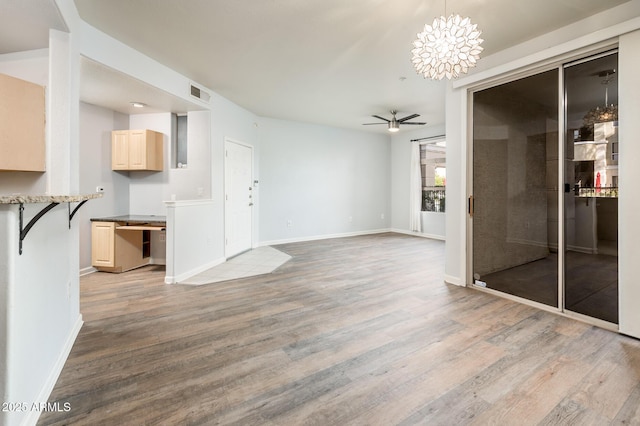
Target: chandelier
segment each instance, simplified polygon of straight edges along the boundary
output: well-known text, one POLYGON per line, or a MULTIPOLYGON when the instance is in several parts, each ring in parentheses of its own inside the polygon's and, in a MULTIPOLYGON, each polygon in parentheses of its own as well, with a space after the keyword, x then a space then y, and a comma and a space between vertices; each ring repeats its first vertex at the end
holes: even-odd
POLYGON ((584 117, 583 122, 585 126, 592 126, 597 123, 609 122, 618 120, 618 109, 617 105, 612 104, 610 105, 606 105, 603 107, 596 107, 588 111, 584 117))
POLYGON ((614 79, 616 71, 615 69, 610 69, 608 70, 604 70, 597 74, 598 77, 603 77, 601 84, 605 85, 605 98, 604 107, 597 106, 589 110, 583 118, 583 126, 593 128, 594 123, 599 123, 613 121, 618 121, 618 107, 614 104, 609 104, 608 93, 608 84, 614 79))
MULTIPOLYGON (((474 67, 483 49, 480 45, 484 41, 480 37, 481 33, 476 24, 472 24, 468 17, 464 18, 456 14, 446 18, 442 16, 434 19, 432 25, 426 24, 423 31, 417 34, 417 39, 413 42, 412 57, 412 62, 417 72, 425 78, 440 80, 445 77, 449 79, 456 78, 461 74, 467 73, 470 68, 474 67)), ((445 16, 446 14, 446 1, 445 3, 445 16)))

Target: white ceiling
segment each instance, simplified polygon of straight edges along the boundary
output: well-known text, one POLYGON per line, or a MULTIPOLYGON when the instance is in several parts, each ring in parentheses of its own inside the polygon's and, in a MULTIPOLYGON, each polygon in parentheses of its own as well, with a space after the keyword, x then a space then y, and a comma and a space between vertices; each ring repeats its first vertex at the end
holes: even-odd
MULTIPOLYGON (((410 60, 411 42, 424 25, 445 12, 445 1, 403 0, 264 0, 260 1, 198 0, 181 1, 161 0, 74 0, 80 15, 86 22, 258 115, 370 131, 385 131, 385 126, 361 126, 375 114, 388 117, 391 109, 398 110, 398 118, 414 112, 421 115, 416 121, 426 121, 432 126, 444 123, 444 82, 425 80, 414 72, 410 60)), ((485 56, 623 3, 628 0, 447 0, 447 12, 469 16, 483 32, 485 56)), ((145 101, 153 108, 178 112, 188 107, 168 95, 140 82, 88 61, 82 61, 82 100, 128 113, 128 101, 145 101)), ((0 0, 0 29, 10 20, 13 28, 24 29, 11 34, 16 49, 25 50, 31 34, 20 22, 34 16, 40 21, 51 20, 56 26, 61 24, 51 0, 0 0)), ((5 33, 0 31, 0 53, 11 51, 5 33)))
POLYGON ((0 0, 0 54, 33 50, 47 47, 49 39, 49 28, 67 32, 67 28, 57 8, 52 0, 0 0))
POLYGON ((81 101, 100 106, 125 114, 132 114, 166 112, 184 113, 184 112, 202 109, 201 105, 197 106, 183 99, 165 92, 134 78, 89 59, 82 57, 80 64, 80 72, 81 76, 80 87, 81 101), (141 102, 148 106, 142 109, 133 107, 131 102, 141 102))

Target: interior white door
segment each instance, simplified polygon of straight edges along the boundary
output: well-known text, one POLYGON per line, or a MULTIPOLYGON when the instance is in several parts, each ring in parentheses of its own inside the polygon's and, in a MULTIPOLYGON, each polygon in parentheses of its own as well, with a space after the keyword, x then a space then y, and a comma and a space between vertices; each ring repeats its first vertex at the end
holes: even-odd
POLYGON ((252 248, 252 223, 253 201, 253 177, 252 173, 253 159, 253 147, 226 140, 225 145, 225 256, 229 258, 252 248))

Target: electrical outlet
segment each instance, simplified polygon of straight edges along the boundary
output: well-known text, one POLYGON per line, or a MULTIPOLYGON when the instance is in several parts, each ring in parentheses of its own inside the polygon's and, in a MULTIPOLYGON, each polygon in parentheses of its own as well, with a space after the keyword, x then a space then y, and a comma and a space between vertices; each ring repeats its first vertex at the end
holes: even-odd
POLYGON ((160 232, 159 237, 159 241, 161 242, 165 242, 166 240, 166 236, 165 232, 160 232))
POLYGON ((384 213, 381 213, 380 218, 382 220, 386 219, 385 218, 385 217, 384 213))
POLYGON ((287 221, 287 227, 290 228, 293 226, 293 223, 291 219, 290 219, 288 220, 287 221))

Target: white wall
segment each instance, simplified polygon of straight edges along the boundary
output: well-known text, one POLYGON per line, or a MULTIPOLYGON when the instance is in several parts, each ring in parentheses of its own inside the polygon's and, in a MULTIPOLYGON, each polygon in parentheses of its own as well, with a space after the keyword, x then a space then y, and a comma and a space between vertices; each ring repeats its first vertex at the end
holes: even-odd
POLYGON ((388 135, 360 132, 261 117, 260 122, 260 238, 260 243, 301 240, 333 235, 348 235, 372 231, 388 229, 390 224, 389 194, 391 189, 390 142, 388 135))
POLYGON ((167 257, 165 283, 172 284, 186 279, 225 261, 224 257, 217 256, 216 243, 214 239, 215 231, 215 223, 211 221, 217 205, 211 200, 194 200, 192 201, 170 201, 166 203, 167 207, 167 257))
MULTIPOLYGON (((12 293, 9 283, 15 281, 15 272, 14 259, 16 255, 15 243, 11 245, 9 242, 18 238, 18 231, 15 224, 17 219, 16 211, 6 206, 0 206, 0 241, 4 241, 0 246, 0 299, 3 303, 0 303, 0 379, 0 398, 4 401, 9 401, 11 373, 10 366, 9 352, 11 348, 10 335, 10 304, 6 302, 9 301, 12 293)), ((0 424, 4 424, 8 423, 6 418, 8 414, 2 413, 0 416, 0 424)))
POLYGON ((80 193, 92 193, 96 191, 96 187, 100 186, 104 188, 103 197, 86 203, 76 214, 75 219, 80 229, 80 270, 86 270, 91 268, 91 227, 90 218, 99 217, 105 217, 128 214, 129 210, 129 184, 127 175, 111 171, 111 131, 128 127, 129 117, 111 110, 85 103, 80 103, 80 121, 79 125, 80 139, 80 193))
POLYGON ((70 35, 65 32, 50 30, 49 48, 50 52, 48 94, 46 105, 47 113, 46 131, 47 135, 46 164, 47 193, 67 194, 78 190, 78 164, 77 160, 78 146, 77 126, 79 110, 78 99, 79 62, 76 50, 70 40, 70 35))
POLYGON ((422 211, 421 216, 422 235, 431 238, 441 240, 446 240, 446 213, 439 212, 422 211))
MULTIPOLYGON (((79 289, 77 275, 77 242, 72 236, 77 233, 77 226, 70 230, 68 224, 67 205, 57 206, 38 221, 27 235, 23 244, 23 255, 18 255, 18 205, 0 205, 0 238, 4 243, 0 252, 0 280, 2 284, 4 320, 0 325, 4 332, 0 334, 4 351, 0 357, 3 374, 2 401, 31 403, 46 401, 55 383, 82 323, 82 319, 79 313, 79 289)), ((33 423, 39 414, 35 411, 0 412, 0 425, 20 425, 28 417, 33 423)), ((47 204, 25 204, 25 217, 28 221, 47 204)))
POLYGON ((178 200, 211 199, 211 175, 210 152, 211 114, 209 110, 205 111, 193 111, 188 113, 187 133, 188 137, 187 146, 187 168, 170 168, 169 155, 170 157, 169 140, 166 141, 165 152, 165 169, 168 173, 168 179, 162 195, 162 200, 171 200, 172 195, 178 200))
POLYGON ((446 219, 445 270, 445 281, 451 284, 460 285, 465 285, 466 269, 466 233, 467 165, 467 112, 466 108, 467 98, 465 90, 452 91, 450 82, 447 87, 446 103, 445 107, 447 120, 446 126, 447 142, 446 154, 447 158, 447 182, 446 219))

